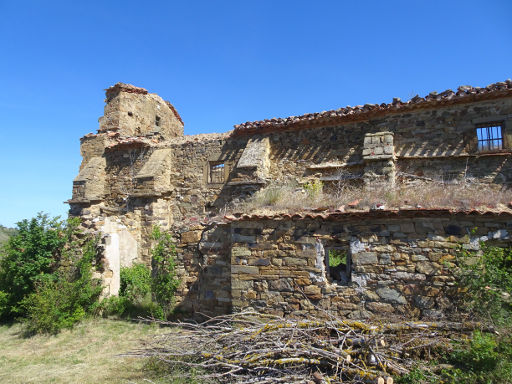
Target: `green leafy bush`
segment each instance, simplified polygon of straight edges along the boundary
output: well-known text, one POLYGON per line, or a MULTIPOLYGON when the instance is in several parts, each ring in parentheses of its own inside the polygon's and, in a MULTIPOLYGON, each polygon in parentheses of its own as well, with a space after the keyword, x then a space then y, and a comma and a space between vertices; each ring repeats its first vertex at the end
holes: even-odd
POLYGON ((0 318, 2 318, 5 312, 6 313, 8 309, 8 302, 9 296, 6 292, 2 291, 0 291, 0 318))
POLYGON ((162 232, 159 227, 155 227, 152 234, 153 238, 157 243, 152 249, 152 291, 155 301, 161 306, 164 316, 168 316, 171 311, 174 299, 174 295, 180 284, 180 280, 177 278, 175 270, 175 261, 176 249, 171 236, 168 232, 162 232))
POLYGON ((151 271, 145 264, 136 264, 130 267, 125 267, 121 268, 120 278, 121 282, 120 287, 119 296, 109 297, 102 302, 102 306, 104 315, 115 315, 132 318, 140 316, 147 317, 163 318, 164 314, 160 305, 153 300, 152 293, 152 282, 151 271))
POLYGON ((472 319, 492 325, 497 329, 497 333, 487 333, 476 330, 468 342, 455 344, 452 352, 443 358, 442 363, 448 363, 451 369, 445 369, 438 374, 433 374, 429 368, 416 368, 407 375, 400 378, 399 383, 436 383, 440 382, 454 384, 462 383, 473 384, 499 384, 512 383, 512 307, 510 297, 512 293, 512 248, 503 248, 481 244, 482 253, 477 253, 461 250, 458 260, 460 268, 459 274, 460 308, 467 313, 471 314, 472 319))
POLYGON ((328 258, 330 267, 336 267, 340 265, 341 264, 346 264, 347 262, 347 257, 346 252, 344 252, 340 250, 330 249, 332 250, 329 250, 328 258))
POLYGON ((314 179, 316 180, 311 180, 307 182, 304 186, 304 189, 308 195, 311 199, 315 199, 321 195, 323 191, 323 181, 319 180, 314 179))
POLYGON ((159 227, 155 227, 152 234, 153 239, 156 243, 152 250, 152 270, 143 264, 136 264, 130 267, 122 268, 120 277, 121 281, 119 296, 106 299, 102 302, 103 315, 116 315, 130 318, 139 316, 146 317, 165 318, 171 313, 175 293, 181 281, 176 277, 174 259, 176 252, 175 246, 169 233, 160 231, 159 227))
POLYGON ((47 279, 53 279, 49 276, 56 271, 60 262, 62 251, 79 223, 75 220, 63 221, 56 218, 51 219, 45 214, 40 213, 30 220, 23 220, 17 223, 17 234, 11 237, 0 251, 0 290, 7 294, 5 307, 2 318, 26 315, 24 307, 19 305, 24 297, 33 292, 37 283, 47 279))
POLYGON ((82 246, 83 254, 77 256, 74 241, 69 244, 67 258, 72 259, 70 264, 66 263, 61 265, 52 278, 37 283, 35 292, 30 294, 21 302, 26 312, 26 317, 25 321, 27 329, 30 333, 57 333, 62 329, 71 327, 87 315, 95 312, 102 289, 100 281, 92 278, 92 261, 95 256, 96 243, 94 239, 90 239, 82 246))
POLYGON ((120 275, 120 291, 119 295, 133 302, 139 302, 143 300, 148 296, 151 296, 151 271, 145 264, 134 264, 133 266, 121 268, 120 275))
POLYGON ((481 320, 488 320, 499 326, 510 325, 512 318, 512 248, 503 248, 481 244, 482 252, 481 256, 468 251, 461 251, 459 259, 459 264, 461 268, 459 279, 461 287, 465 290, 465 294, 462 296, 463 304, 466 310, 476 314, 481 320))

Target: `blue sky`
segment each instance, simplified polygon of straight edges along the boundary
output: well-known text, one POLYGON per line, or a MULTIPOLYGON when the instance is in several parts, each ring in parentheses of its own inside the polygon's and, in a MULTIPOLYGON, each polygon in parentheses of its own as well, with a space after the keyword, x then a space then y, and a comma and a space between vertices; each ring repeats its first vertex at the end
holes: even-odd
POLYGON ((394 97, 408 98, 465 84, 480 86, 512 77, 512 1, 481 1, 283 1, 278 0, 232 1, 106 1, 44 1, 0 0, 0 224, 9 226, 40 211, 66 216, 67 208, 62 202, 70 198, 73 180, 80 164, 79 137, 98 128, 97 120, 103 113, 104 89, 119 81, 141 86, 173 102, 185 122, 185 133, 223 132, 240 122, 314 112, 358 104, 389 102, 394 97))

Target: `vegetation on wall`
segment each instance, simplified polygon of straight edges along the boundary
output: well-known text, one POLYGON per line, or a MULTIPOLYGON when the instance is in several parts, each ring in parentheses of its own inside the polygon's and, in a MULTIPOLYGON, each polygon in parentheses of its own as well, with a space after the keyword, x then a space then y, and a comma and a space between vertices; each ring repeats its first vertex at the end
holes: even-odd
POLYGON ((151 248, 152 260, 152 269, 143 264, 135 264, 130 267, 121 268, 121 283, 119 296, 106 299, 102 304, 105 315, 117 315, 123 317, 151 317, 165 319, 171 314, 173 308, 175 293, 180 283, 175 272, 175 261, 176 249, 170 233, 162 231, 159 227, 154 227, 152 237, 156 244, 151 248))
POLYGON ((316 209, 343 209, 347 208, 361 210, 375 209, 376 207, 395 208, 411 207, 416 208, 449 208, 468 209, 472 208, 497 209, 506 209, 512 198, 512 190, 504 189, 497 185, 482 184, 466 180, 445 182, 432 180, 413 183, 397 182, 394 187, 387 185, 372 185, 371 189, 366 189, 361 185, 353 185, 342 179, 325 183, 316 179, 312 179, 302 185, 294 180, 281 181, 272 183, 260 190, 244 202, 227 208, 234 212, 256 212, 261 211, 292 212, 316 209))

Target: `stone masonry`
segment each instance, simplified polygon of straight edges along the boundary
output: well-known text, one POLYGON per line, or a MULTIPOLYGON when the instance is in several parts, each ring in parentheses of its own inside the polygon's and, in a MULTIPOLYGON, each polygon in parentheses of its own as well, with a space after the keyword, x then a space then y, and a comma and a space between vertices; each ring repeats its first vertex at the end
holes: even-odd
POLYGON ((183 120, 172 104, 142 88, 120 83, 107 89, 105 109, 97 133, 86 134, 79 143, 83 160, 73 186, 69 215, 81 217, 84 227, 102 234, 104 245, 101 273, 107 296, 119 293, 119 269, 139 261, 150 265, 150 235, 154 224, 172 232, 177 242, 177 266, 182 283, 178 293, 178 303, 185 311, 218 314, 251 307, 288 316, 310 314, 322 307, 350 317, 376 316, 390 313, 429 317, 448 314, 454 291, 455 252, 460 246, 477 250, 480 239, 507 244, 512 220, 510 212, 466 212, 411 210, 278 216, 229 216, 224 213, 229 205, 241 201, 271 183, 291 179, 300 184, 320 179, 326 187, 343 179, 365 188, 393 186, 397 179, 426 178, 441 180, 466 180, 509 188, 512 183, 512 81, 508 80, 483 88, 465 86, 421 97, 417 96, 406 102, 396 99, 389 103, 342 108, 321 113, 244 123, 223 134, 183 135, 183 120), (498 147, 484 151, 482 129, 499 126, 498 147), (333 251, 345 255, 344 271, 330 271, 327 258, 333 251))

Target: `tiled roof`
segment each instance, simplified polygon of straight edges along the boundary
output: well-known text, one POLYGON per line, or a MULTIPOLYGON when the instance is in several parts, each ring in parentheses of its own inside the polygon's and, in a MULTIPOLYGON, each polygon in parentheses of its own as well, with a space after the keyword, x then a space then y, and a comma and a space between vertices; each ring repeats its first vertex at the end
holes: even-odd
POLYGON ((405 102, 395 97, 391 103, 359 105, 354 107, 349 106, 339 109, 282 118, 275 118, 258 121, 246 122, 235 126, 234 134, 248 134, 291 129, 291 128, 328 126, 353 121, 363 120, 386 114, 404 112, 415 109, 428 108, 440 105, 449 105, 512 96, 512 79, 491 84, 484 88, 468 86, 459 86, 456 92, 449 89, 441 93, 433 92, 424 97, 417 95, 405 102))
POLYGON ((508 210, 496 211, 498 210, 467 210, 447 209, 443 208, 435 209, 413 208, 415 209, 401 209, 385 210, 363 211, 345 211, 323 212, 309 212, 287 213, 265 214, 244 214, 228 215, 223 218, 226 222, 236 221, 267 220, 294 220, 315 219, 319 218, 325 220, 334 220, 348 218, 376 218, 409 217, 428 217, 461 215, 466 216, 512 216, 512 211, 508 210))

